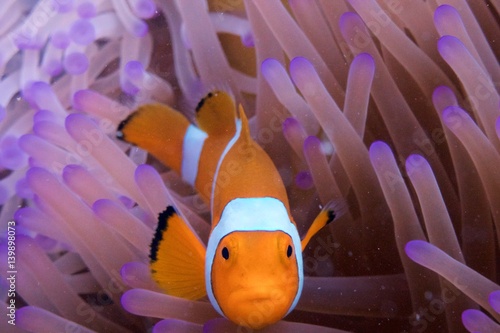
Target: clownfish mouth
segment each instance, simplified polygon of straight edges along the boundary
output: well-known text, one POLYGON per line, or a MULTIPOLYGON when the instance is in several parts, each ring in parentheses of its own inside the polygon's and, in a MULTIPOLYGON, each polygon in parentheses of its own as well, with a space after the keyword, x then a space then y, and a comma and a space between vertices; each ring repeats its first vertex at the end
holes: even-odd
POLYGON ((242 314, 253 314, 260 313, 260 316, 269 317, 277 317, 279 319, 286 314, 291 305, 291 301, 290 297, 287 297, 282 289, 278 288, 259 288, 255 289, 246 289, 237 291, 231 294, 231 302, 234 306, 234 310, 236 310, 242 314))
POLYGON ((256 329, 269 325, 281 319, 288 311, 291 305, 293 298, 287 297, 283 290, 279 288, 260 288, 256 289, 249 289, 239 290, 231 294, 228 300, 227 307, 227 311, 222 309, 227 317, 231 320, 242 325, 256 329))
POLYGON ((274 287, 276 288, 257 288, 245 289, 232 293, 231 298, 235 301, 247 303, 258 302, 267 302, 280 303, 284 301, 285 297, 284 292, 280 288, 274 287))

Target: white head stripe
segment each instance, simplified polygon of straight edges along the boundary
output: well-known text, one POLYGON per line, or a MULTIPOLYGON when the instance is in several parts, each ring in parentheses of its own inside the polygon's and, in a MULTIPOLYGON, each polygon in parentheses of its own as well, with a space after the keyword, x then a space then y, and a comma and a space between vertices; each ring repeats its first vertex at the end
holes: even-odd
POLYGON ((301 295, 303 284, 303 269, 301 245, 301 241, 296 226, 290 221, 287 210, 282 202, 277 199, 269 197, 263 197, 261 198, 238 198, 231 201, 227 204, 223 211, 220 221, 211 233, 207 246, 205 272, 206 290, 210 301, 216 310, 222 315, 224 315, 213 293, 211 282, 211 271, 216 250, 218 245, 223 238, 230 233, 236 231, 282 231, 290 236, 294 245, 298 272, 298 290, 294 300, 287 314, 295 307, 301 295))
POLYGON ((181 170, 181 174, 183 179, 191 185, 194 186, 198 172, 199 161, 204 142, 207 137, 207 134, 193 125, 189 125, 183 140, 181 170))

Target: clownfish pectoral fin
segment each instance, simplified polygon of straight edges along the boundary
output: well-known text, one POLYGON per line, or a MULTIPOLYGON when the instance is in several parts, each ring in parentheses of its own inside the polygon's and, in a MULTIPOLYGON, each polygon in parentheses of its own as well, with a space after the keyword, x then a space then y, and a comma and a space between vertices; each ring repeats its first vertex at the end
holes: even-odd
POLYGON ((161 288, 165 290, 167 294, 174 296, 192 300, 200 299, 206 295, 205 278, 205 255, 206 249, 202 242, 186 223, 177 213, 172 206, 168 206, 166 210, 159 214, 158 224, 154 238, 151 244, 150 261, 150 268, 153 278, 161 288))
POLYGON ((188 120, 180 113, 166 105, 158 104, 147 104, 140 107, 125 120, 121 122, 117 130, 117 138, 137 146, 146 150, 166 165, 179 172, 181 168, 183 143, 185 134, 190 124, 188 120))
POLYGON ((320 230, 325 226, 330 223, 336 219, 344 213, 346 209, 346 205, 345 201, 341 200, 332 200, 325 205, 315 219, 306 234, 303 238, 301 242, 303 251, 309 242, 312 237, 320 230))
POLYGON ((235 123, 236 115, 236 109, 233 97, 225 91, 214 91, 207 94, 198 104, 196 108, 196 119, 198 127, 209 135, 215 135, 227 133, 229 131, 234 132, 236 127, 235 123))

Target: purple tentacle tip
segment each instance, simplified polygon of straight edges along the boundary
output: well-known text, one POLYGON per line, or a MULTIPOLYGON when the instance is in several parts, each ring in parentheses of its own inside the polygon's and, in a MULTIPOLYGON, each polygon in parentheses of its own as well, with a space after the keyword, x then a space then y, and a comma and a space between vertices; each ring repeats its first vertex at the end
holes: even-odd
POLYGON ((262 62, 261 67, 261 71, 263 75, 268 81, 274 79, 279 79, 280 75, 279 76, 277 70, 281 69, 284 71, 280 62, 274 58, 267 58, 262 62))
POLYGON ((438 87, 434 89, 433 93, 432 98, 433 103, 439 111, 441 111, 447 107, 456 103, 456 98, 452 90, 447 86, 438 86, 438 87))
POLYGON ((296 175, 295 179, 295 183, 300 189, 307 190, 313 187, 314 183, 311 175, 309 171, 301 171, 296 175))
POLYGON ((375 62, 372 56, 368 53, 360 53, 354 58, 353 63, 361 66, 367 71, 368 71, 369 76, 373 76, 373 75, 375 71, 375 62))
POLYGON ((140 89, 128 80, 124 80, 121 84, 121 87, 122 91, 128 94, 133 96, 139 93, 140 89))
POLYGON ((36 112, 33 117, 33 120, 35 124, 42 121, 49 121, 56 122, 57 120, 57 118, 53 112, 48 110, 43 109, 36 112))
POLYGON ((134 207, 136 203, 135 202, 135 201, 128 197, 123 195, 122 195, 118 197, 118 199, 126 208, 130 209, 134 207))
POLYGON ((466 328, 470 328, 472 323, 473 326, 475 326, 474 324, 477 319, 477 310, 469 309, 463 312, 461 318, 462 316, 462 321, 464 325, 466 328))
POLYGON ((500 138, 500 117, 498 117, 496 121, 495 126, 496 132, 498 137, 500 138))
POLYGON ((466 329, 470 332, 478 333, 481 332, 498 332, 499 326, 489 318, 486 314, 479 310, 473 309, 467 309, 462 314, 462 322, 466 329))
POLYGON ((500 290, 498 290, 491 293, 490 292, 489 298, 489 302, 492 307, 496 312, 500 314, 500 290))
POLYGON ((125 310, 129 310, 131 303, 135 302, 134 301, 134 299, 137 293, 137 291, 133 289, 132 289, 123 293, 123 294, 121 297, 121 303, 123 307, 125 310))
POLYGON ((65 127, 69 134, 73 136, 74 135, 81 137, 82 133, 79 132, 80 127, 84 127, 89 124, 90 119, 86 116, 82 114, 75 113, 67 116, 65 120, 65 127))
POLYGON ((448 93, 453 93, 451 89, 447 86, 438 86, 438 87, 434 89, 433 94, 433 99, 441 97, 443 95, 450 94, 448 93))
POLYGON ((21 178, 16 182, 15 189, 17 195, 21 198, 28 199, 32 199, 34 195, 34 194, 30 188, 26 178, 21 178))
POLYGON ((64 67, 68 73, 74 75, 78 75, 83 73, 88 69, 89 65, 89 60, 85 54, 77 52, 75 52, 65 56, 64 61, 64 67))
POLYGON ((446 108, 445 108, 442 113, 442 118, 444 122, 450 129, 454 129, 462 125, 468 116, 460 107, 454 106, 450 106, 446 108))
POLYGON ((314 70, 313 66, 307 58, 303 57, 294 57, 290 63, 290 73, 293 79, 296 75, 305 70, 314 70))
POLYGON ((61 61, 55 59, 51 59, 51 60, 44 64, 43 69, 45 73, 53 77, 56 76, 57 76, 62 73, 63 69, 64 69, 62 64, 61 61))
POLYGON ((70 36, 73 41, 78 44, 83 45, 87 45, 92 43, 95 39, 95 29, 92 23, 88 20, 84 19, 80 19, 73 23, 70 29, 70 36))
POLYGON ((426 255, 426 250, 430 245, 428 242, 420 240, 412 240, 407 243, 405 247, 405 251, 408 257, 412 260, 418 263, 422 257, 426 255))
POLYGON ((51 39, 50 41, 52 45, 56 48, 61 49, 66 49, 69 45, 71 41, 69 36, 66 32, 62 31, 56 31, 51 35, 51 39))
POLYGON ((83 106, 85 102, 85 100, 88 96, 88 90, 86 89, 82 90, 80 90, 75 92, 73 95, 73 107, 74 109, 79 111, 83 111, 83 106))
POLYGON ((62 178, 66 183, 71 182, 72 178, 76 176, 81 172, 83 171, 83 167, 73 164, 69 164, 63 168, 62 178))
POLYGON ((353 24, 357 22, 355 21, 361 21, 361 19, 358 14, 357 14, 353 12, 346 12, 340 16, 339 22, 339 26, 343 35, 346 36, 347 31, 350 27, 353 24))
POLYGON ((37 50, 41 49, 44 44, 44 42, 43 42, 38 35, 31 36, 20 34, 16 36, 13 39, 14 44, 20 49, 27 50, 37 50))
POLYGON ((424 157, 418 154, 411 154, 406 160, 405 166, 408 174, 410 174, 416 170, 418 168, 427 162, 424 157))
POLYGON ((253 34, 249 33, 245 34, 241 37, 242 44, 246 47, 253 47, 255 46, 254 37, 253 39, 253 34))
POLYGON ((66 13, 72 10, 73 9, 74 1, 75 0, 52 0, 53 4, 51 5, 60 13, 66 13))
POLYGON ((438 48, 439 52, 444 59, 447 60, 452 57, 458 52, 461 50, 465 49, 465 47, 463 43, 456 37, 448 35, 445 35, 438 40, 438 48))
POLYGON ((38 178, 46 178, 50 175, 49 174, 45 169, 38 167, 31 167, 26 173, 26 178, 30 186, 32 185, 32 181, 38 178))
POLYGON ((136 169, 134 175, 136 181, 146 175, 152 175, 160 177, 159 176, 159 175, 155 168, 148 164, 140 164, 136 169))
POLYGON ((133 35, 137 36, 138 37, 144 37, 148 32, 148 26, 144 21, 140 20, 138 20, 133 24, 132 31, 133 35))
POLYGON ((134 11, 138 17, 145 19, 147 19, 151 18, 155 15, 157 11, 156 6, 154 2, 150 0, 144 0, 137 2, 137 4, 133 7, 134 11))
POLYGON ((371 144, 371 145, 369 149, 369 156, 371 161, 374 162, 381 158, 380 157, 380 156, 387 153, 391 153, 391 150, 387 143, 386 143, 382 141, 376 141, 371 144))
POLYGON ((87 1, 88 2, 83 2, 79 4, 77 8, 77 12, 80 18, 91 18, 95 16, 97 12, 96 6, 91 2, 87 1))
POLYGON ((124 70, 128 77, 133 80, 141 80, 144 74, 144 67, 140 61, 133 60, 133 61, 128 61, 124 68, 124 70))
POLYGON ((16 170, 24 166, 26 162, 26 155, 20 148, 18 142, 18 138, 11 136, 5 136, 0 143, 0 166, 10 170, 16 170))
POLYGON ((457 11, 453 6, 445 4, 446 5, 441 5, 437 7, 434 13, 434 21, 436 25, 438 25, 444 20, 449 20, 449 16, 452 15, 458 15, 457 11))
POLYGON ((34 82, 30 82, 26 84, 22 91, 23 98, 30 103, 31 106, 36 109, 39 109, 39 105, 37 103, 48 95, 53 95, 52 87, 48 83, 40 81, 36 81, 34 82))
POLYGON ((287 132, 289 129, 301 126, 300 122, 295 118, 293 117, 289 117, 283 121, 282 127, 284 132, 287 132))
POLYGON ((320 146, 321 144, 321 143, 320 139, 315 136, 309 136, 304 140, 304 144, 303 145, 305 150, 311 149, 313 147, 320 146))

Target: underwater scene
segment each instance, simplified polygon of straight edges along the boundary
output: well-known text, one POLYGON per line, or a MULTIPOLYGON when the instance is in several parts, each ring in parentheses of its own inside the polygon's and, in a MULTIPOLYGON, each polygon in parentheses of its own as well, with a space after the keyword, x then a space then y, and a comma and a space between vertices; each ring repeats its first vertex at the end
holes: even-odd
POLYGON ((500 0, 3 0, 0 5, 0 261, 1 332, 187 332, 310 332, 329 333, 354 332, 421 333, 500 332, 500 0))

